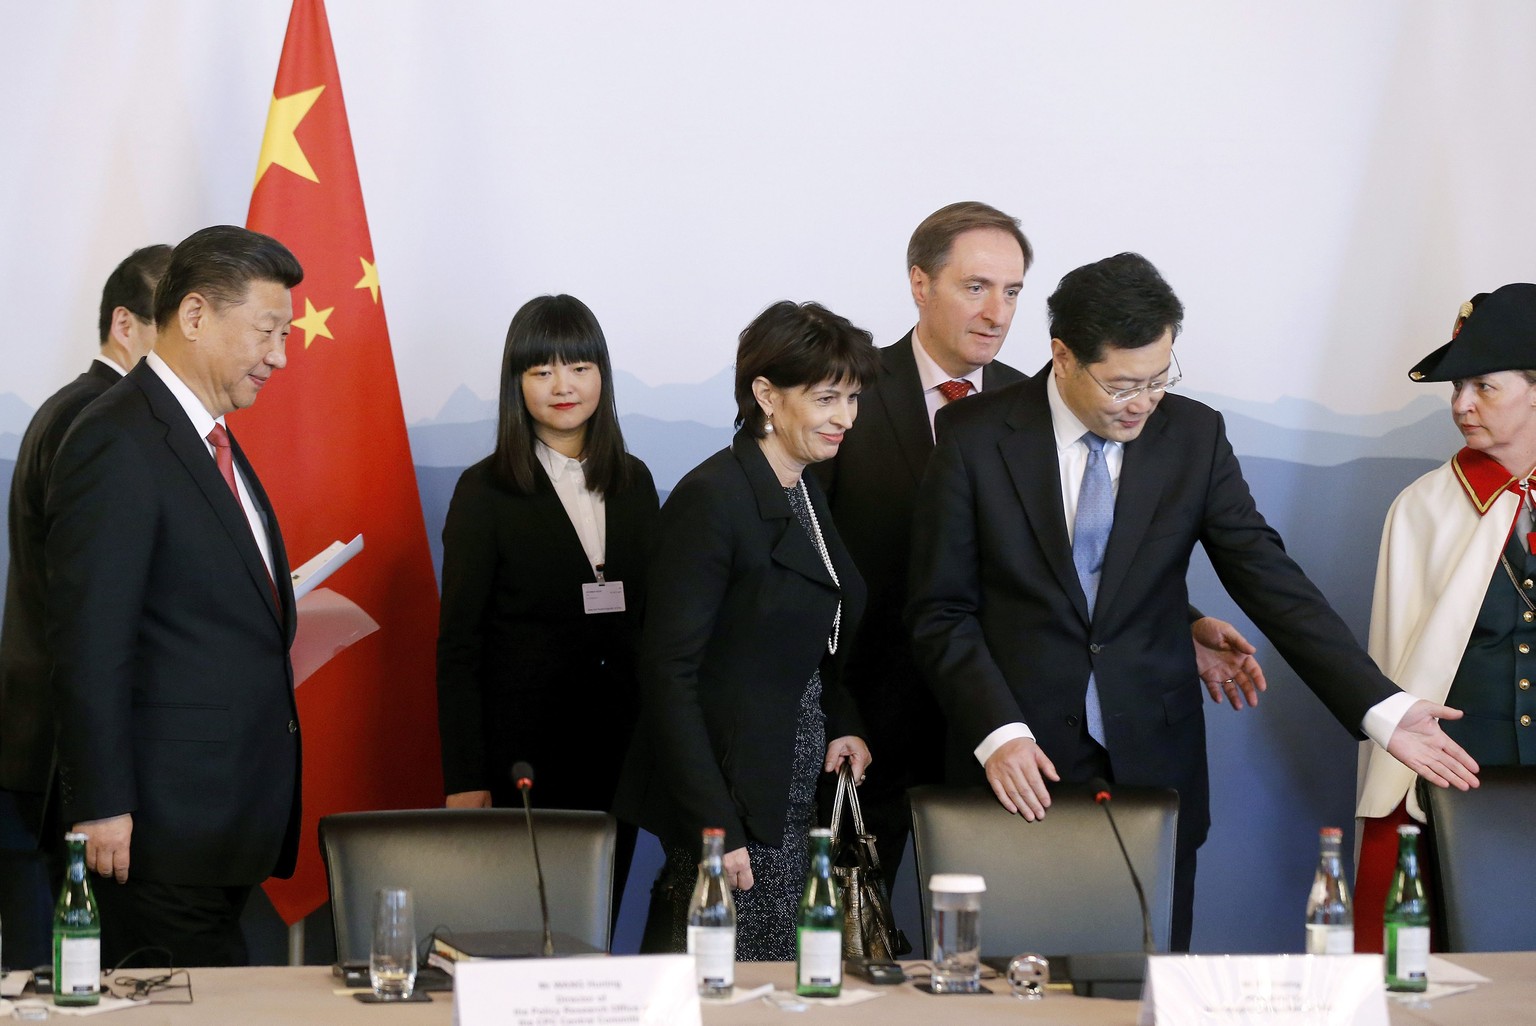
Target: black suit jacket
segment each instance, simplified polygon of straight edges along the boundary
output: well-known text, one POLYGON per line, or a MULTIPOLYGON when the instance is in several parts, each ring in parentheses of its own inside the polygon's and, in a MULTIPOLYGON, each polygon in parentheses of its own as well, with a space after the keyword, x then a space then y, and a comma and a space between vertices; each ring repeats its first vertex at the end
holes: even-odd
POLYGON ((856 710, 826 652, 837 602, 842 599, 842 645, 855 630, 865 605, 865 586, 832 522, 821 487, 807 474, 804 480, 841 587, 835 585, 807 532, 802 529, 755 438, 738 431, 730 448, 715 454, 681 480, 663 507, 641 652, 642 722, 620 789, 617 811, 672 846, 695 850, 703 827, 719 826, 726 831, 726 851, 741 847, 748 839, 777 846, 783 838, 800 696, 814 672, 821 668, 828 738, 863 734, 856 710))
POLYGON ((980 781, 983 773, 972 751, 993 729, 1022 719, 1057 766, 1069 765, 1080 741, 1087 677, 1096 674, 1114 777, 1118 783, 1176 787, 1180 794, 1179 841, 1186 852, 1202 842, 1210 823, 1202 699, 1189 633, 1186 574, 1194 544, 1202 544, 1225 588, 1339 721, 1356 736, 1366 710, 1398 690, 1378 670, 1257 511, 1217 412, 1186 397, 1166 395, 1138 438, 1125 446, 1115 512, 1092 620, 1074 568, 1063 509, 1052 421, 1043 376, 954 405, 939 416, 939 441, 917 507, 911 616, 916 653, 950 719, 948 766, 957 780, 980 781))
POLYGON ((9 562, 3 626, 0 630, 0 789, 44 793, 51 773, 54 717, 48 689, 52 666, 46 643, 46 576, 44 567, 45 503, 48 476, 64 434, 87 405, 121 379, 121 374, 98 361, 43 403, 30 422, 20 443, 9 499, 9 562))
POLYGON ((291 873, 298 841, 300 742, 288 649, 295 629, 294 603, 284 547, 272 507, 237 442, 232 454, 266 523, 274 561, 275 589, 244 514, 180 405, 149 364, 143 362, 81 415, 64 440, 48 485, 47 536, 49 646, 54 655, 61 818, 65 824, 132 813, 131 874, 142 879, 186 885, 244 885, 291 873))
POLYGON ((639 709, 635 656, 646 600, 646 573, 658 515, 658 498, 652 478, 643 462, 629 456, 632 485, 605 498, 605 579, 624 584, 625 612, 586 615, 580 586, 595 582, 595 574, 565 508, 541 466, 534 495, 519 495, 495 481, 489 458, 467 469, 458 481, 443 530, 443 585, 437 653, 439 717, 446 793, 490 789, 496 805, 521 804, 508 772, 514 760, 527 760, 539 774, 533 797, 543 806, 609 810, 639 709))
MULTIPOLYGON (((871 778, 892 777, 897 785, 937 781, 942 725, 912 658, 903 609, 907 594, 913 508, 934 444, 913 348, 914 340, 910 331, 899 342, 881 349, 879 378, 865 383, 859 398, 859 416, 835 458, 814 468, 827 491, 834 520, 869 590, 869 606, 848 653, 845 680, 863 715, 874 760, 871 778)), ((1024 379, 1025 374, 996 360, 983 369, 983 394, 1024 379)))

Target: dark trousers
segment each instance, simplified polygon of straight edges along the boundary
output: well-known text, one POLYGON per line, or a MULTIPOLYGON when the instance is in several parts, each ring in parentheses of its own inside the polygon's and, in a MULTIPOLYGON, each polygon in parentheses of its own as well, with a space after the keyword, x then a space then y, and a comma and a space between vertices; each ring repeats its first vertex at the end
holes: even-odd
POLYGON ((615 932, 623 896, 625 892, 638 836, 638 826, 620 820, 617 826, 613 878, 613 897, 610 915, 610 943, 615 932))
POLYGON ((104 971, 120 965, 139 967, 239 966, 249 964, 246 944, 240 926, 240 917, 251 892, 251 886, 188 886, 141 880, 132 876, 122 885, 110 878, 91 877, 102 919, 102 966, 104 971))
POLYGON ((50 960, 52 887, 57 885, 55 866, 39 842, 43 802, 41 794, 0 789, 0 928, 4 929, 0 942, 0 953, 6 966, 28 968, 50 960))

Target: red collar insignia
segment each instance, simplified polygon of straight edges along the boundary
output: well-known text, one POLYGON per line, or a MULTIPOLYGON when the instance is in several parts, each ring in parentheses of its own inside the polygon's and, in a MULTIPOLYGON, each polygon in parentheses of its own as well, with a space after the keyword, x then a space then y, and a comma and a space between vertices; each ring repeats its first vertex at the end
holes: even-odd
POLYGON ((1502 492, 1508 490, 1518 495, 1522 492, 1520 480, 1512 475, 1496 460, 1480 451, 1467 447, 1459 451, 1452 459, 1453 468, 1460 483, 1479 514, 1484 516, 1502 492))

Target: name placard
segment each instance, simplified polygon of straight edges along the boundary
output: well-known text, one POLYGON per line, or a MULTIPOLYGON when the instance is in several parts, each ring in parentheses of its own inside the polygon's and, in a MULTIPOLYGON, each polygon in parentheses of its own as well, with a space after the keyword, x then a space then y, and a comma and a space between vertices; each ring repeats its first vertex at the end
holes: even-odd
POLYGON ((687 954, 588 958, 537 958, 459 962, 454 981, 454 1022, 462 1026, 667 1026, 700 1026, 700 1009, 694 977, 694 959, 687 954))
POLYGON ((1137 1026, 1389 1026, 1383 980, 1384 965, 1381 955, 1308 955, 1186 956, 1151 956, 1137 1026))

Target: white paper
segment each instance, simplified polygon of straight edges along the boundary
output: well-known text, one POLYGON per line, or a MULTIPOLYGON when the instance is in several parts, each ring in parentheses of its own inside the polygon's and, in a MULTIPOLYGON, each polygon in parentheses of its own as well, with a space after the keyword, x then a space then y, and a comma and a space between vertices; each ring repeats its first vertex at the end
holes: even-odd
POLYGON ((363 549, 363 534, 359 534, 348 543, 337 540, 299 567, 292 570, 291 577, 295 601, 302 598, 363 549))
POLYGON ((363 610, 349 599, 329 589, 322 588, 310 592, 296 603, 297 627, 290 655, 294 671, 295 687, 303 683, 317 670, 346 648, 379 629, 379 625, 363 610))
POLYGON ((103 993, 99 1003, 93 1006, 61 1006, 53 1004, 51 998, 30 998, 12 1002, 0 1000, 0 1014, 10 1015, 13 1009, 21 1007, 39 1007, 48 1009, 52 1016, 80 1017, 97 1015, 142 1006, 145 1002, 136 1002, 130 999, 111 997, 103 993))
POLYGON ((1313 1026, 1389 1026, 1384 986, 1384 961, 1380 955, 1349 955, 1193 956, 1157 955, 1149 957, 1147 981, 1138 1020, 1139 1026, 1313 1026))
POLYGON ((607 1026, 701 1026, 700 1002, 695 985, 695 960, 687 955, 651 955, 596 958, 535 958, 460 962, 454 978, 454 1022, 460 1026, 579 1026, 599 1021, 607 1026))
POLYGON ((0 997, 16 997, 21 995, 26 985, 31 981, 31 970, 17 969, 5 973, 0 979, 0 997))
POLYGON ((1441 957, 1431 954, 1428 958, 1428 986, 1424 992, 1387 993, 1395 1003, 1410 1004, 1430 1001, 1472 990, 1479 984, 1489 982, 1487 977, 1452 963, 1441 957))
POLYGON ((746 1003, 770 995, 774 990, 774 985, 770 983, 751 988, 743 988, 739 986, 734 986, 729 996, 717 998, 701 999, 701 1008, 710 1007, 721 1007, 746 1003))

